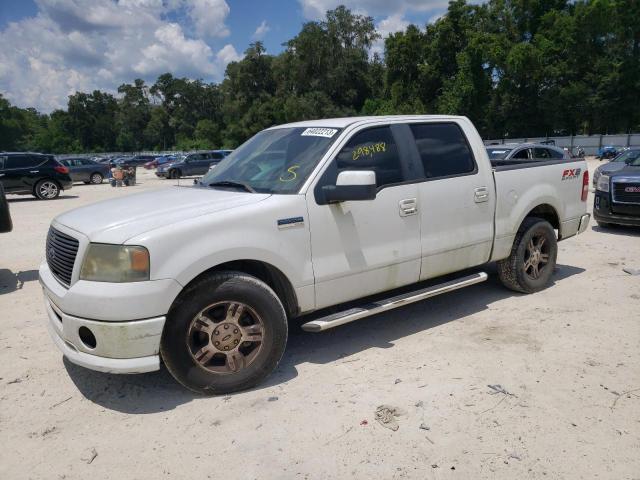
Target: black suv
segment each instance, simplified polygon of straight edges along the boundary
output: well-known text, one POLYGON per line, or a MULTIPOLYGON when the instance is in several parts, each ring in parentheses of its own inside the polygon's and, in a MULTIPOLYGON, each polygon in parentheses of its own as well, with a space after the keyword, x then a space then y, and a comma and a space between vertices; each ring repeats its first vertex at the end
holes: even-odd
POLYGON ((51 155, 25 152, 15 153, 6 153, 0 152, 0 180, 7 194, 31 194, 40 199, 56 199, 62 190, 72 189, 72 180, 69 174, 69 169, 61 164, 51 155))

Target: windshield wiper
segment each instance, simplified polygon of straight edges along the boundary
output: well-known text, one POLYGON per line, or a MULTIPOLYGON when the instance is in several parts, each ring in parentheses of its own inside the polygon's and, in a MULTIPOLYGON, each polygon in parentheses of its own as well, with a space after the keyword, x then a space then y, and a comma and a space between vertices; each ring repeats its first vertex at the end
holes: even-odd
POLYGON ((209 184, 209 187, 217 187, 215 186, 225 187, 240 188, 250 193, 257 193, 254 189, 248 185, 240 182, 230 181, 218 181, 209 184))

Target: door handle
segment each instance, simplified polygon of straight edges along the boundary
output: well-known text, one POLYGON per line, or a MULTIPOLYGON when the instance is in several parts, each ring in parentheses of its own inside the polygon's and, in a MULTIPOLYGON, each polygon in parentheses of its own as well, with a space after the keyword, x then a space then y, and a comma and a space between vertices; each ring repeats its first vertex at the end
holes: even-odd
POLYGON ((417 202, 416 198, 412 198, 408 199, 404 199, 399 202, 399 213, 401 217, 412 215, 415 215, 417 212, 417 202))
POLYGON ((30 171, 30 173, 39 173, 39 170, 32 170, 34 171, 30 171))
POLYGON ((5 174, 3 173, 1 173, 0 176, 1 177, 5 176, 5 174))
POLYGON ((480 203, 487 202, 489 198, 489 191, 487 187, 479 187, 474 190, 474 200, 476 203, 480 203))

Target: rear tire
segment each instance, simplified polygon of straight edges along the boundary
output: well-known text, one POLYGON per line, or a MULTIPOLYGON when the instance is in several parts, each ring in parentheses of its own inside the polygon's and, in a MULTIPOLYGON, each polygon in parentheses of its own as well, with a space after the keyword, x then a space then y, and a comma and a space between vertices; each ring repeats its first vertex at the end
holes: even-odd
POLYGON ((43 179, 38 181, 34 189, 34 196, 41 200, 51 200, 56 198, 60 195, 61 187, 56 181, 48 179, 43 179))
POLYGON ((506 287, 512 290, 523 293, 534 293, 545 288, 549 285, 556 264, 557 254, 557 239, 552 226, 545 220, 535 217, 529 217, 524 220, 516 235, 512 249, 509 257, 497 262, 499 278, 506 287))
POLYGON ((93 184, 102 184, 103 180, 103 175, 99 173, 96 172, 96 173, 91 174, 90 179, 90 183, 93 184))
POLYGON ((210 275, 182 293, 170 309, 161 339, 160 352, 167 368, 177 381, 190 390, 206 395, 230 393, 250 388, 264 380, 277 366, 285 349, 288 331, 287 318, 281 301, 268 285, 254 277, 240 272, 221 272, 210 275))

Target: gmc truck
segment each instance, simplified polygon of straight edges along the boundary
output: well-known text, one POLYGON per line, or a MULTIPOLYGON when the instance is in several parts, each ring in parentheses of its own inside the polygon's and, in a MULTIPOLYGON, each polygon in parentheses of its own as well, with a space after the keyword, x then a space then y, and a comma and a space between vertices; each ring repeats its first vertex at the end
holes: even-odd
POLYGON ((589 179, 584 159, 501 161, 492 166, 478 132, 467 118, 454 116, 388 116, 327 119, 287 124, 266 129, 247 141, 192 186, 176 186, 106 201, 64 213, 52 221, 46 244, 46 258, 39 271, 51 335, 56 345, 71 362, 95 370, 114 373, 137 373, 158 370, 162 362, 179 383, 194 391, 213 395, 254 387, 275 369, 285 350, 289 321, 299 318, 304 331, 318 332, 488 279, 481 266, 496 261, 500 279, 507 288, 524 293, 538 292, 551 282, 557 255, 557 242, 585 231, 590 220, 586 207, 589 179))

